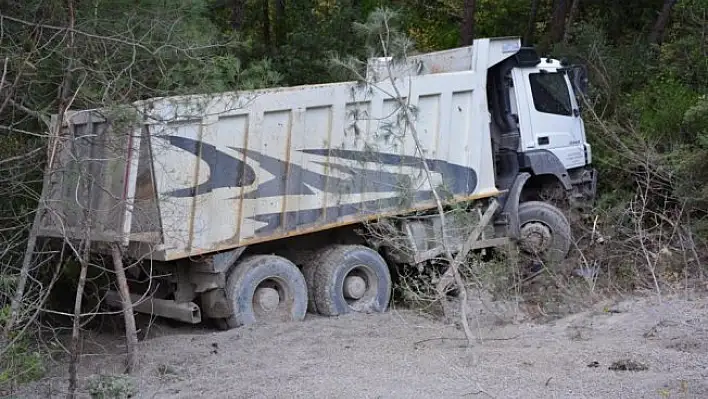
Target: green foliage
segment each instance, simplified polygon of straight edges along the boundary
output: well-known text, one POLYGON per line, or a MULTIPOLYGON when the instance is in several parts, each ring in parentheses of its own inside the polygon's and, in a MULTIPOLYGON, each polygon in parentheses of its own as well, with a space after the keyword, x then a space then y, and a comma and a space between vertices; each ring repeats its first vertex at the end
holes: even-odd
POLYGON ((683 0, 678 2, 675 8, 674 21, 668 34, 668 40, 660 47, 660 61, 664 69, 693 89, 704 94, 708 91, 708 40, 706 40, 706 31, 708 24, 708 0, 683 0))
POLYGON ((646 138, 657 143, 668 144, 680 143, 686 135, 683 131, 684 114, 695 105, 698 99, 698 94, 689 87, 672 77, 659 76, 652 79, 643 87, 627 96, 628 107, 631 111, 631 119, 638 122, 638 127, 646 138))
MULTIPOLYGON (((406 33, 415 41, 417 48, 421 51, 431 51, 452 48, 459 45, 460 26, 463 12, 463 0, 439 0, 434 2, 422 0, 410 0, 401 5, 397 2, 390 2, 399 7, 406 33)), ((476 37, 523 36, 528 18, 531 5, 531 1, 508 0, 477 0, 475 28, 476 37)))
POLYGON ((656 72, 655 65, 651 62, 652 56, 645 46, 639 42, 632 41, 626 44, 619 45, 613 44, 605 28, 598 21, 579 21, 570 31, 573 40, 567 43, 559 43, 554 46, 551 52, 555 57, 567 57, 570 61, 584 64, 588 66, 591 83, 590 104, 604 118, 609 116, 626 103, 626 95, 639 88, 656 72))
MULTIPOLYGON (((43 356, 36 349, 28 337, 18 337, 14 336, 8 337, 15 340, 10 342, 10 346, 0 348, 3 352, 0 358, 0 390, 39 379, 46 373, 43 356)), ((10 311, 9 306, 4 306, 0 308, 0 325, 4 325, 5 321, 9 318, 10 311)))
POLYGON ((245 68, 239 59, 229 55, 219 55, 206 60, 202 63, 178 63, 170 67, 161 79, 160 86, 174 94, 188 94, 194 92, 194 87, 199 87, 200 92, 223 92, 235 89, 248 90, 274 86, 282 81, 281 75, 272 69, 271 64, 267 59, 252 64, 249 68, 245 68))
MULTIPOLYGON (((50 116, 59 110, 61 88, 68 88, 67 99, 73 109, 99 108, 116 109, 136 100, 176 94, 205 93, 265 87, 280 83, 283 77, 273 69, 272 63, 260 58, 243 62, 236 53, 249 45, 231 35, 224 35, 212 21, 206 1, 182 0, 167 2, 154 0, 73 2, 75 11, 72 35, 68 35, 64 29, 71 21, 65 1, 30 1, 0 0, 0 9, 4 19, 0 42, 0 70, 2 74, 0 94, 0 237, 3 249, 0 253, 0 274, 2 282, 13 281, 21 264, 27 237, 42 184, 42 171, 47 157, 46 142, 50 116)), ((4 306, 12 295, 13 288, 0 291, 0 306, 4 306)), ((28 288, 28 292, 43 288, 41 283, 28 288)), ((50 269, 42 269, 39 274, 48 278, 50 269)))
POLYGON ((91 398, 96 399, 124 399, 134 397, 137 393, 137 389, 134 384, 133 380, 125 376, 102 375, 98 375, 93 377, 89 380, 88 389, 91 398))
MULTIPOLYGON (((667 155, 667 159, 676 176, 675 191, 676 196, 683 199, 691 208, 702 209, 708 209, 708 170, 708 98, 704 96, 683 113, 683 117, 681 122, 684 127, 685 134, 691 137, 667 155)), ((702 235, 708 233, 702 226, 702 235)))
POLYGON ((330 73, 329 68, 329 54, 336 51, 341 54, 362 53, 362 43, 353 33, 353 23, 361 17, 360 10, 352 5, 353 1, 344 1, 333 2, 301 1, 288 3, 287 25, 290 30, 287 36, 287 40, 279 45, 273 58, 273 65, 283 77, 283 82, 289 85, 293 85, 313 83, 328 83, 336 80, 337 76, 330 73))
POLYGON ((708 4, 705 0, 680 2, 676 8, 661 47, 648 44, 643 38, 654 22, 653 18, 640 12, 627 17, 627 23, 620 27, 613 26, 620 18, 614 10, 603 16, 591 9, 585 9, 594 18, 585 18, 572 29, 569 43, 556 45, 554 52, 558 55, 568 55, 572 60, 588 64, 591 80, 590 105, 595 114, 586 112, 585 118, 587 130, 594 148, 594 160, 601 170, 601 205, 609 207, 631 201, 636 191, 636 187, 645 187, 647 183, 642 181, 648 174, 654 180, 650 192, 661 205, 656 211, 665 212, 673 207, 682 208, 697 221, 705 215, 708 177, 705 173, 705 148, 702 144, 708 122, 705 118, 705 96, 708 90, 708 46, 703 38, 708 22, 705 17, 708 4))
POLYGON ((365 22, 354 24, 355 30, 357 34, 364 38, 368 57, 392 57, 394 62, 402 60, 413 50, 413 43, 406 33, 400 29, 400 20, 401 14, 392 9, 384 8, 380 8, 375 10, 370 14, 365 22))

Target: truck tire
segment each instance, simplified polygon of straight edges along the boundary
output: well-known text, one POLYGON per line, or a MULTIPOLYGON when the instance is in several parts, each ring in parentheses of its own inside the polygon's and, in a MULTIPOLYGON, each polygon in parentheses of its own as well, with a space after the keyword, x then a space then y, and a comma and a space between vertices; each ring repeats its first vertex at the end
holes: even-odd
POLYGON ((380 313, 386 311, 391 297, 392 285, 390 272, 387 263, 376 251, 361 245, 337 245, 324 250, 311 266, 316 269, 312 272, 314 277, 311 281, 313 304, 312 309, 325 316, 336 316, 352 312, 369 313, 380 313))
POLYGON ((319 262, 320 257, 319 256, 302 265, 302 271, 307 285, 308 291, 308 303, 307 308, 308 312, 315 314, 319 313, 314 298, 316 273, 319 262))
POLYGON ((571 231, 569 222, 563 213, 553 205, 538 201, 530 201, 519 204, 519 223, 521 231, 520 241, 521 247, 525 252, 540 256, 546 263, 557 263, 565 259, 570 249, 571 241, 571 231))
POLYGON ((227 296, 233 308, 233 314, 225 320, 229 328, 234 328, 259 323, 301 321, 306 315, 308 298, 307 287, 304 277, 298 268, 290 261, 282 257, 274 255, 255 255, 242 259, 232 271, 228 277, 226 287, 227 296))

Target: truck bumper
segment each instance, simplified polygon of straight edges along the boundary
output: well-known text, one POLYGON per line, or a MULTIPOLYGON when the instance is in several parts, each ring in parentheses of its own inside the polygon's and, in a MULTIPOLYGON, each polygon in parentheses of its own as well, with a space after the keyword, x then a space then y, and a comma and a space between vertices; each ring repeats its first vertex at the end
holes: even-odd
POLYGON ((598 173, 596 169, 590 166, 584 167, 571 171, 570 175, 573 188, 572 189, 571 199, 574 204, 580 207, 591 207, 593 206, 597 196, 597 189, 598 173))

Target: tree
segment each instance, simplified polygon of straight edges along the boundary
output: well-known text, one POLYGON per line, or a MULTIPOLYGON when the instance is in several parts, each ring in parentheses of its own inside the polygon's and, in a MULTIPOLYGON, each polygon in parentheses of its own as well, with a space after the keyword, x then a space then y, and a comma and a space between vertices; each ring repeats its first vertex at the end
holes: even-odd
MULTIPOLYGON (((374 55, 390 58, 386 72, 388 76, 380 81, 376 79, 368 79, 359 68, 363 60, 351 59, 343 60, 336 58, 332 61, 336 66, 345 68, 354 75, 364 92, 380 91, 384 96, 396 102, 397 106, 394 112, 388 117, 396 122, 381 128, 382 133, 386 131, 397 138, 392 140, 402 139, 405 135, 413 139, 416 154, 419 158, 422 167, 425 184, 429 185, 440 221, 440 243, 446 268, 436 285, 437 294, 447 317, 450 313, 446 305, 447 294, 451 289, 460 291, 460 320, 468 345, 472 345, 475 338, 469 325, 468 282, 463 279, 460 268, 465 263, 474 245, 482 235, 482 231, 491 221, 500 204, 493 198, 487 206, 477 225, 472 226, 458 252, 453 250, 446 220, 449 208, 435 184, 431 170, 425 155, 428 150, 423 145, 418 131, 414 107, 410 103, 410 99, 399 89, 400 80, 394 77, 393 69, 399 63, 406 64, 408 54, 414 49, 411 40, 396 26, 398 13, 386 8, 380 8, 372 12, 365 23, 357 24, 358 31, 368 38, 369 55, 374 55)), ((371 234, 380 238, 381 232, 377 226, 370 227, 371 234)), ((384 233, 384 239, 394 244, 399 237, 388 236, 384 233)), ((375 141, 388 133, 372 137, 375 141)), ((365 145, 377 145, 374 141, 365 145)), ((365 119, 371 118, 367 115, 361 115, 365 119)))
POLYGON ((662 8, 650 33, 648 41, 653 44, 661 44, 664 38, 664 34, 671 14, 672 9, 676 4, 679 0, 665 0, 662 8))
POLYGON ((570 31, 579 11, 580 4, 581 0, 572 0, 568 14, 563 36, 563 42, 567 43, 568 39, 569 39, 568 34, 570 31))
POLYGON ((274 28, 275 34, 275 46, 279 47, 285 44, 286 38, 287 29, 286 22, 286 0, 275 0, 275 24, 274 28))
POLYGON ((523 40, 524 44, 528 45, 532 43, 534 38, 535 30, 535 26, 537 18, 538 11, 539 5, 539 0, 531 0, 531 6, 527 26, 524 35, 523 40))
POLYGON ((237 31, 242 31, 245 13, 246 0, 231 0, 231 8, 230 21, 232 30, 237 31))
POLYGON ((476 0, 464 0, 463 11, 463 19, 461 27, 461 44, 464 46, 468 46, 473 44, 474 38, 475 22, 476 0))
POLYGON ((550 45, 561 42, 563 39, 565 32, 566 22, 566 18, 569 8, 568 0, 554 0, 553 5, 553 9, 550 22, 550 27, 546 41, 550 45))
POLYGON ((263 14, 262 16, 263 20, 262 31, 262 37, 263 43, 267 53, 272 53, 272 39, 271 35, 270 12, 270 4, 269 0, 263 0, 262 5, 262 10, 263 14))
MULTIPOLYGON (((241 87, 261 87, 274 77, 266 64, 245 65, 228 53, 231 44, 221 40, 219 32, 205 17, 206 3, 199 1, 165 3, 161 1, 147 1, 136 4, 131 0, 117 0, 108 7, 94 7, 94 3, 71 0, 22 2, 0 1, 0 19, 2 23, 0 70, 0 163, 4 169, 0 181, 0 283, 0 312, 3 329, 0 347, 0 385, 7 376, 13 377, 13 347, 30 335, 39 315, 48 314, 57 304, 46 305, 51 299, 75 297, 60 313, 73 324, 71 354, 74 362, 80 361, 78 341, 86 323, 96 316, 95 309, 87 308, 85 294, 101 294, 92 277, 120 276, 124 268, 116 261, 115 273, 99 265, 91 246, 91 228, 84 229, 85 237, 57 237, 62 250, 49 252, 45 244, 35 239, 39 219, 47 214, 58 220, 68 217, 55 210, 43 214, 42 167, 60 165, 51 170, 66 170, 72 159, 57 159, 56 149, 64 146, 67 136, 64 124, 71 109, 99 109, 103 111, 122 107, 136 100, 182 93, 208 93, 241 87), (52 290, 62 278, 74 290, 70 295, 52 290), (14 191, 6 191, 6 177, 15 178, 14 191), (14 163, 26 171, 23 175, 6 168, 14 163), (11 156, 6 158, 5 149, 22 149, 11 156), (56 266, 52 268, 43 267, 50 261, 56 266)), ((89 171, 91 162, 86 162, 74 170, 83 186, 103 183, 89 171)), ((70 388, 76 388, 78 366, 74 364, 70 369, 70 388)), ((93 216, 89 205, 85 219, 90 227, 93 216)), ((134 348, 135 337, 132 333, 128 345, 134 348)), ((129 308, 125 310, 126 321, 133 315, 129 308)), ((131 357, 129 367, 135 363, 131 357)))

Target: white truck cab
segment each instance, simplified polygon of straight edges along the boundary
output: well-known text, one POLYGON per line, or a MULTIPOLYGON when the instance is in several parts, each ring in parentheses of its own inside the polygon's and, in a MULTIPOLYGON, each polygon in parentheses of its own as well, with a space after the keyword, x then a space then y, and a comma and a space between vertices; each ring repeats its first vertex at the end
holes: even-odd
POLYGON ((526 104, 526 106, 515 109, 519 119, 521 135, 519 153, 535 149, 551 151, 568 170, 586 166, 590 160, 586 158, 586 151, 589 146, 586 141, 583 122, 581 118, 577 99, 572 95, 573 91, 570 81, 564 69, 557 60, 549 60, 536 68, 516 69, 512 71, 513 81, 521 83, 514 86, 514 92, 515 104, 526 104))
POLYGON ((581 95, 585 93, 586 72, 582 66, 570 66, 560 60, 539 57, 533 48, 521 48, 517 54, 490 68, 488 83, 489 111, 492 116, 491 129, 495 149, 498 185, 503 189, 508 189, 519 172, 528 172, 532 176, 525 185, 522 197, 528 200, 538 198, 544 190, 560 188, 565 190, 567 199, 574 205, 579 206, 594 199, 596 191, 597 172, 592 166, 592 149, 587 140, 581 113, 581 95))

